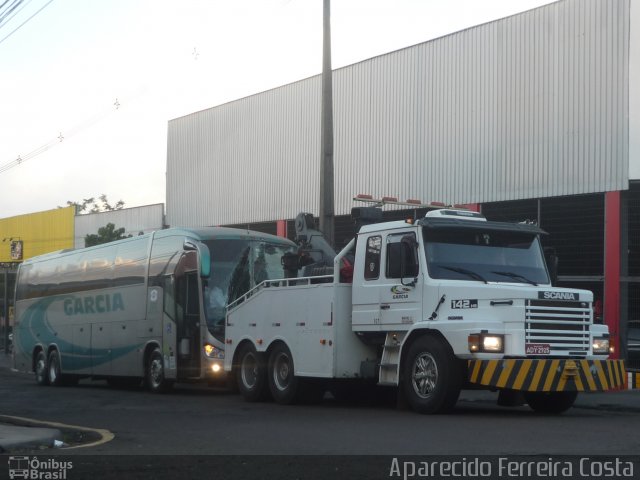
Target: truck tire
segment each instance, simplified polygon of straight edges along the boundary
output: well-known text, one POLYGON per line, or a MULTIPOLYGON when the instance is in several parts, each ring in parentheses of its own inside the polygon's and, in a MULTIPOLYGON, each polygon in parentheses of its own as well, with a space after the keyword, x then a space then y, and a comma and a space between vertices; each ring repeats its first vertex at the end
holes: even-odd
POLYGON ((37 353, 35 361, 34 368, 36 383, 41 386, 49 385, 48 369, 47 364, 47 358, 44 352, 41 350, 37 353))
POLYGON ((301 383, 299 378, 294 375, 294 365, 292 356, 290 350, 285 344, 279 343, 273 349, 270 354, 267 369, 268 383, 271 394, 276 403, 281 404, 292 404, 298 402, 301 383))
POLYGON ((266 365, 264 359, 264 354, 257 352, 253 344, 247 343, 240 350, 238 354, 238 362, 236 375, 237 379, 238 389, 245 400, 249 402, 255 402, 267 400, 269 391, 267 381, 266 365))
POLYGON ((414 411, 424 414, 433 414, 450 412, 456 404, 462 385, 462 377, 459 366, 454 355, 441 340, 428 336, 424 336, 417 339, 410 347, 403 363, 402 388, 408 403, 414 411))
POLYGON ((164 393, 171 389, 173 382, 165 378, 164 371, 164 364, 161 352, 159 348, 155 348, 149 356, 146 367, 145 376, 145 381, 149 390, 154 393, 164 393))
POLYGON ((531 408, 533 410, 538 413, 557 414, 562 413, 572 407, 577 397, 577 391, 564 391, 562 392, 525 392, 524 396, 527 403, 531 408))

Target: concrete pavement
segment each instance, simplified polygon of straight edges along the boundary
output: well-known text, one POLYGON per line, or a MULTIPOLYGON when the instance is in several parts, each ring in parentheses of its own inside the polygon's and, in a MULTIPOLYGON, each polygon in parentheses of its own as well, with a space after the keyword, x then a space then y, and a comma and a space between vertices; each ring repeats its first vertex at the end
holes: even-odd
MULTIPOLYGON (((36 426, 28 426, 24 424, 18 424, 0 415, 0 453, 7 452, 18 449, 29 449, 48 448, 63 445, 63 434, 59 429, 36 426)), ((11 363, 11 359, 10 355, 5 355, 3 351, 0 351, 0 369, 10 369, 11 363)))
MULTIPOLYGON (((26 422, 22 419, 17 419, 0 415, 0 453, 18 449, 28 449, 49 448, 57 446, 63 446, 64 434, 59 428, 49 428, 41 424, 26 422)), ((635 412, 640 413, 640 389, 597 393, 580 393, 573 408, 606 410, 616 412, 635 412)), ((495 404, 497 395, 493 392, 483 391, 463 391, 460 396, 460 402, 482 405, 495 404)), ((0 369, 11 370, 11 357, 0 350, 0 369)))

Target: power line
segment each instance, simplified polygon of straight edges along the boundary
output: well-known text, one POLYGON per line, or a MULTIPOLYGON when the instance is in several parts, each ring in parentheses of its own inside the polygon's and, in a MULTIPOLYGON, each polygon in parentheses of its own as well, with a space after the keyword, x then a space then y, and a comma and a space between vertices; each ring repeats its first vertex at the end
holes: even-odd
POLYGON ((28 18, 21 24, 12 31, 6 36, 0 40, 0 44, 1 44, 13 34, 39 13, 45 8, 53 2, 55 0, 50 0, 32 15, 28 18))
POLYGON ((0 28, 2 28, 6 26, 10 20, 20 12, 21 12, 23 8, 27 6, 31 1, 32 0, 27 0, 26 3, 23 3, 23 0, 20 0, 21 5, 19 9, 18 9, 9 17, 4 22, 0 21, 0 28))
MULTIPOLYGON (((84 121, 74 126, 67 130, 60 131, 58 135, 39 147, 25 155, 19 155, 16 159, 0 165, 0 174, 29 160, 43 153, 67 139, 72 137, 78 133, 98 123, 103 120, 108 116, 119 110, 123 105, 117 97, 113 106, 98 113, 84 121)), ((131 103, 144 93, 145 88, 138 88, 128 99, 125 99, 125 106, 131 103)))
POLYGON ((23 3, 23 0, 13 0, 13 3, 6 8, 1 14, 0 12, 0 24, 5 21, 7 17, 11 16, 12 12, 23 3))
POLYGON ((74 135, 80 131, 99 122, 112 112, 110 111, 104 111, 73 127, 65 132, 65 136, 61 131, 58 136, 25 155, 20 155, 14 160, 8 162, 0 166, 0 173, 3 173, 10 169, 23 163, 45 152, 54 146, 60 143, 64 140, 74 135))

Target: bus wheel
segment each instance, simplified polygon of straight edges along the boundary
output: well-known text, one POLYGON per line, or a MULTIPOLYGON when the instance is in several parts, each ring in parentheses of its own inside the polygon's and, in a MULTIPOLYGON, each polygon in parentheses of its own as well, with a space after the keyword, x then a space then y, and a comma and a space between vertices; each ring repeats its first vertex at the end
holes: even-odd
POLYGON ((256 351, 255 347, 251 344, 247 343, 241 349, 238 356, 239 361, 238 366, 237 378, 238 388, 244 399, 249 402, 254 402, 266 400, 268 393, 267 378, 264 359, 264 355, 256 351))
POLYGON ((48 374, 49 384, 53 386, 58 386, 62 385, 62 377, 60 363, 59 355, 57 350, 52 350, 49 355, 48 360, 48 374))
POLYGON ((37 384, 43 386, 49 385, 49 379, 47 369, 47 359, 45 354, 42 350, 37 353, 35 364, 35 376, 37 384))
POLYGON ((269 357, 267 371, 269 388, 275 401, 280 404, 287 404, 296 403, 300 385, 300 380, 294 374, 294 366, 292 357, 289 348, 285 345, 281 343, 274 347, 269 357))
POLYGON ((433 337, 425 336, 416 340, 410 347, 406 359, 403 364, 403 390, 407 400, 414 411, 425 414, 440 413, 445 413, 453 409, 458 398, 461 388, 461 375, 455 358, 443 342, 433 337))
POLYGON ((525 392, 524 394, 526 402, 534 411, 539 413, 558 414, 563 412, 572 407, 577 397, 577 391, 564 391, 562 392, 525 392))
POLYGON ((157 348, 152 351, 149 357, 146 370, 146 383, 150 391, 156 393, 162 393, 167 391, 172 387, 173 383, 165 378, 164 371, 164 365, 162 356, 160 350, 157 348))

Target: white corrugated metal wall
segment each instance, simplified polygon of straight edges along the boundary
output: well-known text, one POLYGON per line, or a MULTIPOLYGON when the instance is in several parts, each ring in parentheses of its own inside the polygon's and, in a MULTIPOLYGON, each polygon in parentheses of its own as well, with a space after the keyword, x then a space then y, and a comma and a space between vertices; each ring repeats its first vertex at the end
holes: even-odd
MULTIPOLYGON (((566 0, 355 64, 334 72, 335 186, 337 215, 349 212, 354 194, 365 193, 461 203, 472 203, 628 189, 629 0, 566 0)), ((211 225, 293 218, 301 209, 317 213, 320 140, 320 80, 318 76, 171 121, 169 125, 167 179, 167 222, 173 225, 211 225)))
POLYGON ((164 222, 164 204, 155 204, 151 205, 97 213, 78 215, 75 216, 74 248, 85 248, 84 240, 87 234, 96 234, 99 228, 106 226, 109 223, 113 223, 116 228, 125 228, 125 234, 136 236, 141 232, 146 233, 153 231, 162 229, 164 222))

